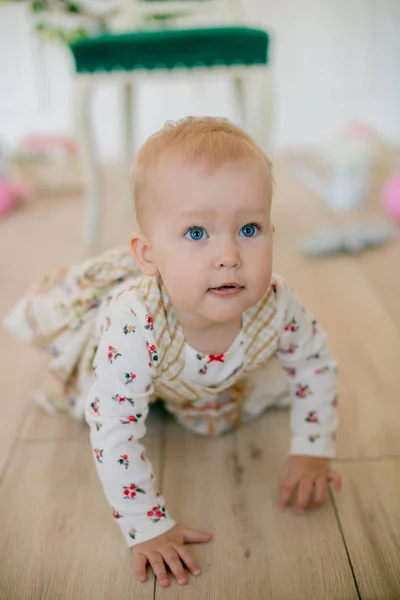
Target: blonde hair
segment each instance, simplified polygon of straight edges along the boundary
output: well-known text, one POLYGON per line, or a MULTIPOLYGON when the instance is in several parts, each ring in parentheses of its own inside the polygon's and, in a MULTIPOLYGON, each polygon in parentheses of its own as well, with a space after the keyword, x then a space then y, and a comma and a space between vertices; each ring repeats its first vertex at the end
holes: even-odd
POLYGON ((184 160, 190 163, 205 160, 212 168, 216 168, 227 162, 253 158, 260 160, 265 167, 267 177, 272 182, 272 164, 266 155, 250 136, 238 126, 224 118, 208 117, 188 117, 175 122, 169 120, 162 129, 150 136, 140 149, 136 156, 130 172, 130 180, 138 222, 141 223, 145 209, 149 205, 151 184, 154 178, 155 171, 162 156, 171 151, 178 151, 184 160))

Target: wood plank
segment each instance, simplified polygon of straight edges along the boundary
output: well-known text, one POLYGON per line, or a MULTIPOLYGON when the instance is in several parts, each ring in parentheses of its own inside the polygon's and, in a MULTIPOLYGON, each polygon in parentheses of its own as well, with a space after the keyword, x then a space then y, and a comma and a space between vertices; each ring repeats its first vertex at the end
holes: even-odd
POLYGON ((205 439, 189 433, 171 419, 167 427, 163 491, 170 510, 180 523, 189 527, 213 531, 215 540, 208 545, 192 547, 203 573, 198 577, 190 577, 188 588, 181 588, 174 580, 168 589, 156 588, 156 598, 179 599, 227 598, 237 600, 245 598, 269 600, 305 600, 311 598, 354 600, 358 598, 332 505, 328 502, 322 509, 300 517, 291 510, 281 512, 277 506, 277 493, 280 470, 288 445, 288 415, 286 411, 270 411, 258 420, 233 434, 217 439, 205 439))
POLYGON ((376 291, 385 307, 385 308, 395 327, 400 330, 400 236, 398 235, 391 243, 361 257, 358 263, 360 270, 376 291))
MULTIPOLYGON (((112 517, 96 472, 89 443, 75 440, 58 442, 20 443, 15 451, 0 489, 0 597, 9 600, 87 600, 91 598, 118 598, 122 600, 153 600, 154 582, 151 576, 146 584, 138 584, 134 573, 132 557, 112 517)), ((153 463, 156 475, 160 472, 161 448, 163 436, 163 417, 157 410, 152 412, 145 441, 147 451, 153 463)))
POLYGON ((6 461, 13 443, 19 433, 20 423, 23 428, 31 412, 29 398, 32 391, 38 386, 41 372, 47 359, 44 354, 19 342, 1 328, 1 321, 3 316, 34 282, 38 281, 45 273, 66 261, 75 260, 80 251, 79 245, 73 244, 68 228, 62 227, 77 218, 75 210, 79 211, 80 206, 69 199, 59 204, 53 200, 49 202, 35 202, 24 209, 15 213, 0 223, 0 252, 4 260, 0 262, 0 280, 1 284, 0 305, 0 351, 2 356, 0 406, 0 473, 6 461))
POLYGON ((348 462, 337 465, 343 475, 344 492, 335 499, 341 524, 360 592, 363 600, 394 600, 400 597, 400 459, 386 459, 374 461, 365 461, 358 463, 348 462))
POLYGON ((0 352, 2 357, 0 403, 0 476, 9 456, 11 449, 18 434, 20 426, 23 422, 29 401, 29 394, 38 381, 38 377, 42 364, 42 357, 31 348, 24 348, 21 352, 21 345, 14 340, 8 338, 5 334, 0 332, 0 352))
POLYGON ((88 438, 88 427, 85 421, 77 421, 64 414, 49 414, 43 408, 31 403, 27 410, 27 416, 21 428, 19 440, 26 442, 28 441, 72 439, 83 440, 88 438))
MULTIPOLYGON (((301 185, 296 193, 296 202, 289 203, 287 196, 276 198, 274 210, 277 225, 275 258, 277 271, 286 277, 306 306, 314 313, 329 336, 329 344, 339 364, 340 386, 340 407, 341 425, 338 432, 338 458, 373 457, 384 455, 400 455, 400 437, 398 433, 400 422, 398 411, 398 391, 400 387, 400 371, 396 362, 400 351, 400 323, 393 320, 396 311, 387 309, 388 299, 396 296, 398 283, 391 284, 400 278, 393 253, 383 273, 377 258, 379 251, 369 253, 359 257, 339 257, 327 259, 309 259, 301 255, 296 246, 300 239, 321 227, 336 223, 351 222, 357 219, 369 220, 375 209, 367 209, 364 213, 335 218, 321 201, 316 199, 301 185), (368 259, 376 262, 368 269, 369 273, 381 270, 380 281, 385 283, 385 297, 380 292, 380 288, 367 272, 368 259)), ((286 185, 294 187, 295 183, 285 169, 286 185)))

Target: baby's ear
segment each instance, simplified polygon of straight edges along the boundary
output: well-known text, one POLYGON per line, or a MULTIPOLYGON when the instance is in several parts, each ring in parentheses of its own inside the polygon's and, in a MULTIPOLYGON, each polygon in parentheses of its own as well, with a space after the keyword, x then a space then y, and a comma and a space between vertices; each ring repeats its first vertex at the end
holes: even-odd
POLYGON ((142 273, 148 276, 154 276, 158 274, 158 270, 157 266, 154 262, 150 244, 145 235, 139 232, 136 232, 132 234, 130 242, 134 258, 142 273))

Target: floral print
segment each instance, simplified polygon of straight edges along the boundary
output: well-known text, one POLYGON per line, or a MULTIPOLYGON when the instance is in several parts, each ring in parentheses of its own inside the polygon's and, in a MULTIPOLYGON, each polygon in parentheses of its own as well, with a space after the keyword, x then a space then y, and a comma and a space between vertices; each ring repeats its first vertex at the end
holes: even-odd
POLYGON ((159 504, 158 505, 151 507, 153 508, 149 511, 148 511, 147 515, 153 523, 158 523, 162 518, 163 520, 166 516, 166 512, 165 507, 159 504))
POLYGON ((150 360, 150 367, 153 362, 157 362, 158 361, 158 357, 156 347, 154 344, 149 344, 147 341, 146 344, 148 349, 150 360))
POLYGON ((293 355, 298 348, 299 347, 297 344, 291 343, 287 349, 284 349, 280 348, 279 351, 283 354, 293 355))
POLYGON ((296 375, 296 369, 292 367, 284 367, 284 371, 286 372, 289 377, 294 378, 296 375))
POLYGON ((129 384, 136 379, 136 374, 132 373, 125 373, 125 384, 129 384))
POLYGON ((318 419, 316 415, 316 411, 309 411, 305 419, 306 422, 311 423, 318 423, 318 419))
POLYGON ((93 412, 95 415, 99 415, 99 398, 96 397, 93 402, 90 403, 91 408, 93 412))
POLYGON ((298 384, 297 385, 296 396, 301 399, 303 399, 307 397, 308 396, 312 395, 312 391, 309 389, 309 385, 304 385, 300 383, 298 384))
POLYGON ((284 327, 284 331, 293 333, 297 331, 298 329, 297 321, 296 320, 294 316, 284 327))
POLYGON ((325 366, 318 368, 314 370, 315 375, 321 375, 328 372, 330 369, 331 368, 327 365, 323 365, 325 366))
POLYGON ((121 455, 117 462, 125 467, 125 469, 128 469, 129 465, 129 462, 128 455, 126 454, 122 455, 121 455))
POLYGON ((108 349, 108 360, 111 365, 115 359, 121 357, 121 355, 115 347, 109 346, 108 349))
POLYGON ((124 498, 132 499, 136 498, 138 493, 141 494, 145 494, 145 490, 140 487, 139 487, 133 483, 132 483, 128 486, 123 486, 124 492, 123 491, 124 498))
POLYGON ((130 333, 135 333, 136 329, 136 327, 132 325, 127 325, 129 324, 125 325, 124 324, 123 331, 125 335, 126 335, 130 333))
POLYGON ((118 403, 119 404, 123 404, 126 402, 127 402, 132 406, 136 405, 135 404, 134 400, 126 396, 121 396, 118 394, 114 395, 116 396, 112 396, 112 399, 118 403))
POLYGON ((98 463, 102 464, 103 462, 103 456, 104 450, 102 449, 95 448, 93 449, 94 451, 95 457, 98 463))
POLYGON ((126 424, 137 423, 142 416, 139 412, 138 414, 134 415, 130 415, 126 417, 119 420, 120 423, 124 425, 126 424))
POLYGON ((146 320, 145 329, 152 331, 153 329, 153 322, 152 318, 148 313, 146 316, 146 320))

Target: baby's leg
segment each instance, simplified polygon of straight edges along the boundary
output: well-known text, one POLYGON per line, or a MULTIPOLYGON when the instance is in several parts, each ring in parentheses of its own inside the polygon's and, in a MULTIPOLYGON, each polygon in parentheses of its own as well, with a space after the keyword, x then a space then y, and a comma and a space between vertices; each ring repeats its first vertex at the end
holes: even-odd
POLYGON ((250 375, 246 380, 246 389, 245 396, 242 407, 244 422, 251 420, 262 413, 266 408, 273 407, 286 407, 290 406, 290 401, 289 390, 285 374, 278 360, 274 358, 265 368, 257 371, 250 375))

